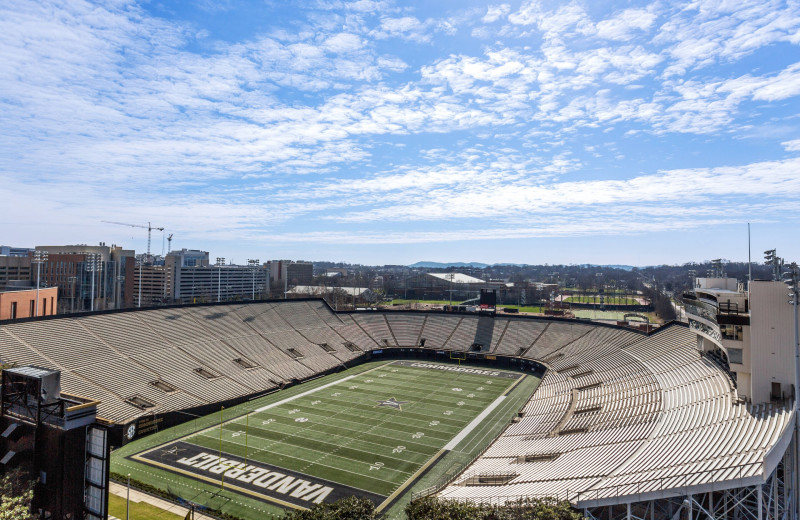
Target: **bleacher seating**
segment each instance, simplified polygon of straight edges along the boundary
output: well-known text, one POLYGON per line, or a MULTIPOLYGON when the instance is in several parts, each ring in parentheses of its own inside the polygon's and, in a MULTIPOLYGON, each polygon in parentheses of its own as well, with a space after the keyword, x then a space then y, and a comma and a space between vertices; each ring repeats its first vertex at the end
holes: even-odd
POLYGON ((698 353, 694 334, 684 327, 674 326, 648 337, 614 329, 585 331, 572 341, 564 329, 551 333, 540 352, 554 360, 538 389, 523 410, 523 418, 510 426, 466 471, 440 493, 445 497, 457 500, 479 500, 497 496, 507 500, 524 496, 555 496, 575 503, 761 475, 764 456, 790 425, 791 411, 772 405, 749 407, 738 403, 729 376, 716 365, 698 353), (474 485, 474 475, 513 472, 518 475, 506 484, 484 488, 474 485), (564 355, 551 358, 559 349, 564 355), (582 374, 576 380, 569 374, 582 374))
POLYGON ((744 405, 737 399, 735 385, 717 360, 698 353, 694 332, 676 324, 649 335, 617 327, 545 318, 505 317, 492 318, 458 314, 395 312, 334 313, 320 299, 168 308, 48 319, 0 325, 0 361, 62 370, 62 391, 100 400, 99 415, 122 425, 144 415, 182 410, 268 391, 288 381, 307 379, 340 366, 369 350, 416 347, 424 340, 426 349, 480 352, 535 360, 548 368, 535 394, 525 403, 520 416, 459 476, 440 492, 443 496, 461 500, 496 500, 515 497, 552 495, 578 502, 730 479, 762 476, 765 453, 782 437, 793 415, 779 405, 744 405), (504 478, 484 478, 480 475, 500 475, 504 478))

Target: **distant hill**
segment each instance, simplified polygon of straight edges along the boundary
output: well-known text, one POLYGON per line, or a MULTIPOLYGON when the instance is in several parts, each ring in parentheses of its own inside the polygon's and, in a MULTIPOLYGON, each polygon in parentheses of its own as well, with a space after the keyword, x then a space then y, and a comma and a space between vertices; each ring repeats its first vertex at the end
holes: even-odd
POLYGON ((584 267, 593 267, 610 268, 623 270, 627 271, 631 271, 634 267, 635 266, 625 265, 609 265, 587 264, 583 264, 584 267))
POLYGON ((476 262, 458 262, 446 263, 423 261, 421 261, 414 264, 409 265, 408 267, 415 268, 434 268, 461 267, 484 268, 489 267, 489 264, 482 263, 476 262))

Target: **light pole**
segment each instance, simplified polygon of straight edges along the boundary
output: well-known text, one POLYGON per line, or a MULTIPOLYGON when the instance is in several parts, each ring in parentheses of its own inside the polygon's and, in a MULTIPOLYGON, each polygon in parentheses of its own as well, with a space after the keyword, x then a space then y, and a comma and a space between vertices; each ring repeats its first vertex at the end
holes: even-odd
POLYGON ((68 277, 68 281, 70 285, 71 301, 71 313, 74 313, 75 288, 75 286, 77 281, 77 277, 68 277))
MULTIPOLYGON (((800 406, 797 405, 800 401, 800 355, 800 337, 798 325, 798 303, 800 300, 800 271, 796 262, 792 262, 788 267, 788 270, 783 273, 783 280, 789 288, 789 303, 793 305, 794 323, 795 378, 794 400, 795 414, 795 479, 794 484, 795 488, 794 492, 795 496, 800 485, 797 466, 800 461, 800 453, 797 452, 800 447, 800 406)), ((795 498, 795 512, 800 518, 800 506, 795 498)), ((772 257, 776 251, 772 250, 772 257)))
POLYGON ((449 277, 450 279, 450 294, 449 303, 451 307, 452 305, 452 301, 453 285, 455 273, 450 273, 449 277))
POLYGON ((251 299, 255 301, 255 275, 257 267, 260 261, 259 259, 248 259, 247 261, 252 271, 252 295, 251 299))
POLYGON ((34 253, 33 262, 37 264, 36 292, 35 316, 38 317, 39 315, 39 298, 40 276, 40 270, 42 263, 46 262, 48 257, 47 251, 37 250, 34 253))
POLYGON ((216 264, 219 268, 218 273, 218 295, 217 302, 221 302, 221 276, 222 266, 224 265, 225 259, 224 257, 217 257, 216 260, 216 264))
POLYGON ((138 293, 138 297, 137 308, 141 308, 142 290, 142 279, 143 275, 142 268, 144 261, 144 257, 140 255, 138 267, 139 274, 138 293))
POLYGON ((95 273, 98 269, 98 255, 91 253, 86 255, 86 267, 87 271, 91 273, 91 298, 90 311, 94 312, 95 285, 95 273))
POLYGON ((127 488, 126 509, 126 520, 130 520, 130 476, 131 478, 130 472, 127 476, 127 488))

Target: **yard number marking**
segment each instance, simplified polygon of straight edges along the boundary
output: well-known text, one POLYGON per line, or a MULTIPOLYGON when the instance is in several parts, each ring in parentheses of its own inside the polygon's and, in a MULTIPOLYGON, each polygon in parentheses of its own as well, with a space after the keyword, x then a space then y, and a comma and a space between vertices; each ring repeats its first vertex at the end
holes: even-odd
POLYGON ((398 446, 391 451, 394 453, 401 453, 407 448, 404 446, 400 445, 398 446))
POLYGON ((384 466, 384 463, 380 462, 374 462, 370 467, 370 471, 374 470, 372 469, 379 470, 384 466))
POLYGON ((419 439, 423 437, 424 435, 424 433, 422 432, 417 432, 411 436, 413 437, 411 438, 415 439, 419 439))

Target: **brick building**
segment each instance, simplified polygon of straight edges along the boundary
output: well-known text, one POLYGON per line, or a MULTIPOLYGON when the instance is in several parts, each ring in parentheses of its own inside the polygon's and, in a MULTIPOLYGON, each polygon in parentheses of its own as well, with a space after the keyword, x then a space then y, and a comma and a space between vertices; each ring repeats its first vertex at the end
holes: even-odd
POLYGON ((38 292, 39 304, 37 309, 36 301, 37 299, 37 292, 35 288, 12 289, 0 291, 0 320, 9 320, 33 317, 34 316, 47 316, 57 314, 58 300, 58 290, 55 286, 48 288, 41 288, 38 292))
MULTIPOLYGON (((41 286, 57 287, 61 300, 62 312, 75 312, 132 307, 134 303, 134 273, 135 263, 134 252, 115 245, 107 246, 102 243, 98 246, 78 245, 56 246, 36 246, 36 251, 46 253, 46 259, 42 264, 38 275, 41 286), (96 255, 97 261, 96 267, 92 268, 91 255, 96 255)), ((37 270, 34 264, 31 270, 31 279, 36 283, 37 270)))

